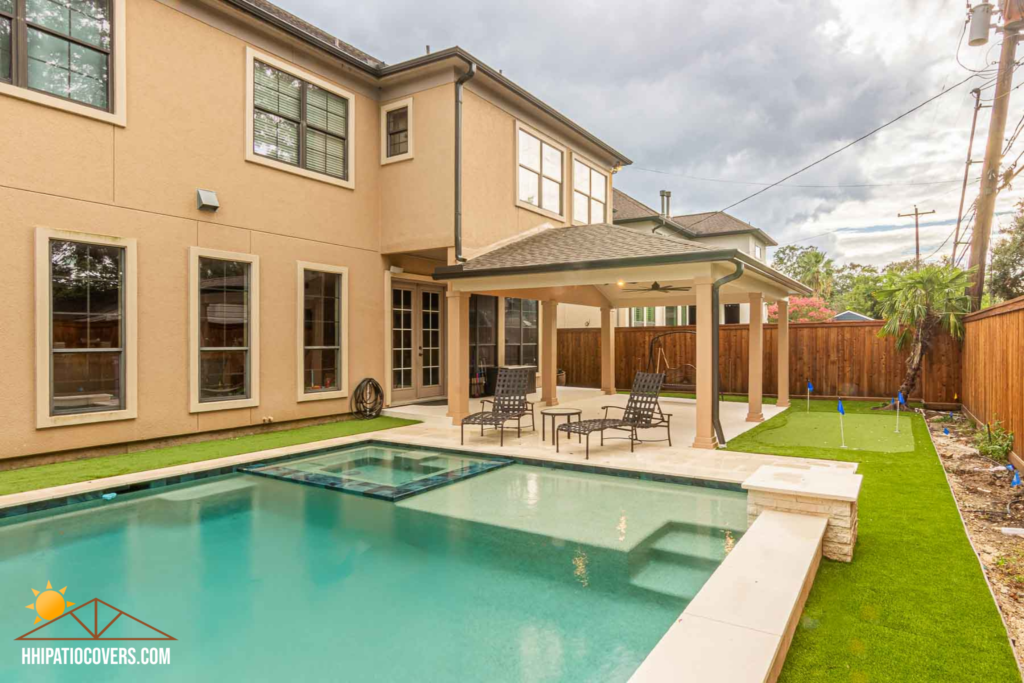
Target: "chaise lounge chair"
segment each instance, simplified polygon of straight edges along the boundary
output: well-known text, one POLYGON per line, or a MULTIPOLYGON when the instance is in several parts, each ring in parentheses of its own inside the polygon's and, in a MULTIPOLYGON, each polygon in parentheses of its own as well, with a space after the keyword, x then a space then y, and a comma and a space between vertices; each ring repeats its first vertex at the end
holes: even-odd
POLYGON ((626 406, 604 406, 605 418, 586 420, 559 425, 555 431, 556 453, 559 447, 558 434, 563 431, 570 435, 574 433, 586 436, 586 459, 589 459, 589 435, 596 431, 601 433, 601 446, 605 439, 604 431, 609 429, 628 432, 628 437, 608 437, 612 438, 629 438, 631 453, 635 444, 645 441, 667 441, 671 447, 670 414, 663 413, 658 402, 661 387, 665 377, 663 373, 637 372, 626 406), (637 435, 637 429, 661 428, 666 428, 667 438, 655 440, 640 440, 637 435), (618 419, 609 419, 608 414, 609 409, 622 410, 624 415, 618 419))
POLYGON ((482 437, 485 425, 495 427, 501 431, 500 444, 503 447, 504 427, 506 422, 517 421, 517 436, 521 436, 521 419, 527 415, 531 417, 530 428, 535 430, 535 420, 532 403, 527 400, 527 391, 529 383, 529 373, 533 372, 533 368, 521 367, 517 368, 499 368, 497 376, 494 398, 481 400, 482 409, 488 403, 492 404, 492 409, 471 414, 462 420, 460 444, 464 444, 465 425, 480 425, 482 437))

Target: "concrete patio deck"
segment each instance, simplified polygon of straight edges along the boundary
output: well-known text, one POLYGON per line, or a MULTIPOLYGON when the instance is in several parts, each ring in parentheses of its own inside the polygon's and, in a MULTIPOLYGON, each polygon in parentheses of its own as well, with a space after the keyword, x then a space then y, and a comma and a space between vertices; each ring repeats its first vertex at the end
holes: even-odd
MULTIPOLYGON (((385 415, 421 420, 421 424, 390 430, 378 438, 393 442, 459 449, 495 455, 512 455, 523 458, 589 464, 618 469, 689 477, 741 484, 763 464, 802 469, 821 467, 855 472, 856 463, 773 456, 691 448, 696 432, 696 401, 691 399, 662 398, 661 403, 663 411, 672 414, 672 447, 666 442, 638 444, 631 454, 628 440, 607 440, 602 447, 597 432, 591 436, 590 459, 585 461, 585 445, 560 434, 560 453, 556 451, 548 421, 546 439, 542 440, 541 417, 542 403, 535 406, 537 425, 535 431, 524 428, 522 436, 517 438, 515 427, 505 430, 504 447, 500 446, 498 430, 487 429, 482 437, 478 427, 466 426, 464 446, 460 446, 460 427, 451 425, 444 403, 415 404, 385 409, 385 415)), ((583 419, 603 417, 605 405, 625 406, 628 396, 623 394, 606 395, 597 389, 558 387, 558 408, 580 408, 583 419)), ((722 402, 720 406, 722 426, 728 440, 754 427, 758 423, 746 422, 748 407, 746 403, 722 402)), ((771 405, 763 405, 765 420, 785 410, 771 405)), ((640 433, 641 438, 664 439, 664 429, 640 433)), ((473 399, 471 409, 479 409, 479 399, 473 399)), ((539 394, 534 394, 529 399, 539 402, 539 394)))

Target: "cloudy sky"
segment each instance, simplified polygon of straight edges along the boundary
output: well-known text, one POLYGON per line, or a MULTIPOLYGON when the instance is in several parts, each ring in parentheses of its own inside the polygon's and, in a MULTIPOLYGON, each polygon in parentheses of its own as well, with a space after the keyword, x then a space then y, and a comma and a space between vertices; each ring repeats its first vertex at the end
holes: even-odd
MULTIPOLYGON (((353 3, 322 0, 277 0, 278 4, 386 62, 395 63, 447 46, 460 45, 632 158, 635 164, 615 176, 616 186, 657 208, 659 189, 672 190, 673 214, 718 210, 821 157, 972 75, 954 59, 965 16, 963 0, 924 1, 904 0, 759 0, 742 4, 720 0, 637 0, 633 2, 526 0, 514 3, 418 0, 353 3)), ((913 254, 913 219, 897 219, 915 206, 937 213, 922 220, 922 256, 928 256, 950 235, 955 224, 972 111, 971 88, 987 85, 992 78, 980 75, 884 131, 789 181, 793 186, 775 188, 729 212, 767 231, 781 244, 816 245, 840 261, 881 265, 913 254)), ((999 37, 983 47, 960 46, 960 62, 980 70, 998 61, 999 37)), ((1024 192, 1024 175, 1017 188, 1001 193, 996 210, 1004 223, 1024 192)), ((1010 102, 1008 136, 1024 113, 1024 91, 1016 91, 1010 102)), ((980 111, 974 157, 981 160, 990 109, 980 111)), ((1024 150, 1024 137, 1007 156, 1010 161, 1024 150)), ((973 200, 978 184, 971 183, 966 204, 973 200)), ((981 98, 991 98, 995 86, 989 84, 981 98)), ((980 176, 980 163, 972 169, 972 181, 980 176)), ((951 251, 951 239, 938 254, 951 251)))

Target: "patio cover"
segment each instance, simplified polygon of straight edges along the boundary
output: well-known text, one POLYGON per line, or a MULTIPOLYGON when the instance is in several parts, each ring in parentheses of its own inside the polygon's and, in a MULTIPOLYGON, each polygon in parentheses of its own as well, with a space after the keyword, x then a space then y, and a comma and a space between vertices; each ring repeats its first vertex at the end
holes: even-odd
POLYGON ((532 299, 541 301, 540 353, 542 400, 548 405, 556 405, 557 331, 556 319, 558 302, 600 307, 602 314, 602 390, 614 394, 614 338, 612 310, 625 307, 697 305, 697 434, 694 447, 715 448, 720 443, 715 429, 717 372, 718 303, 750 303, 751 309, 749 408, 748 420, 761 421, 763 317, 756 314, 766 301, 780 303, 779 352, 779 405, 788 405, 788 296, 809 293, 810 289, 737 249, 713 249, 703 244, 673 237, 665 237, 622 226, 606 223, 541 229, 495 245, 465 262, 436 269, 433 279, 448 282, 448 376, 449 414, 457 425, 468 412, 468 377, 463 377, 468 363, 468 300, 471 293, 532 299), (629 292, 656 284, 662 287, 672 285, 682 290, 629 292))

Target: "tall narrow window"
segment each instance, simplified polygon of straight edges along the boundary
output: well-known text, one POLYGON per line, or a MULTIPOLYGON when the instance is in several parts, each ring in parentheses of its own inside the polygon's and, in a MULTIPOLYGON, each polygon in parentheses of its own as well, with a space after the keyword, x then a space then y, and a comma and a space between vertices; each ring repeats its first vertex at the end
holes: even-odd
POLYGON ((669 306, 665 308, 665 326, 677 326, 682 324, 680 317, 680 307, 674 306, 669 306))
POLYGON ((587 224, 606 222, 606 192, 607 176, 601 173, 578 160, 574 159, 573 164, 573 220, 587 224))
POLYGON ((254 155, 341 180, 347 180, 349 176, 349 99, 255 59, 253 66, 253 108, 252 151, 254 155))
POLYGON ((543 209, 557 215, 562 216, 562 183, 563 151, 522 129, 518 129, 518 197, 521 202, 543 209))
POLYGON ((408 107, 401 107, 387 112, 387 157, 393 157, 407 154, 409 150, 409 122, 408 107))
POLYGON ((341 338, 342 274, 312 270, 304 270, 304 333, 303 389, 306 393, 339 391, 341 350, 341 338))
POLYGON ((521 365, 538 366, 538 302, 534 300, 511 298, 505 298, 505 364, 510 365, 521 365))
POLYGON ((250 334, 249 321, 251 307, 250 296, 250 264, 246 262, 199 257, 199 399, 200 403, 243 399, 250 398, 249 367, 250 334))
POLYGON ((12 56, 12 28, 14 24, 14 0, 0 0, 0 81, 12 82, 12 56))
POLYGON ((125 248, 116 246, 53 239, 49 241, 51 320, 50 362, 51 366, 50 416, 89 412, 122 410, 125 406, 125 248))

